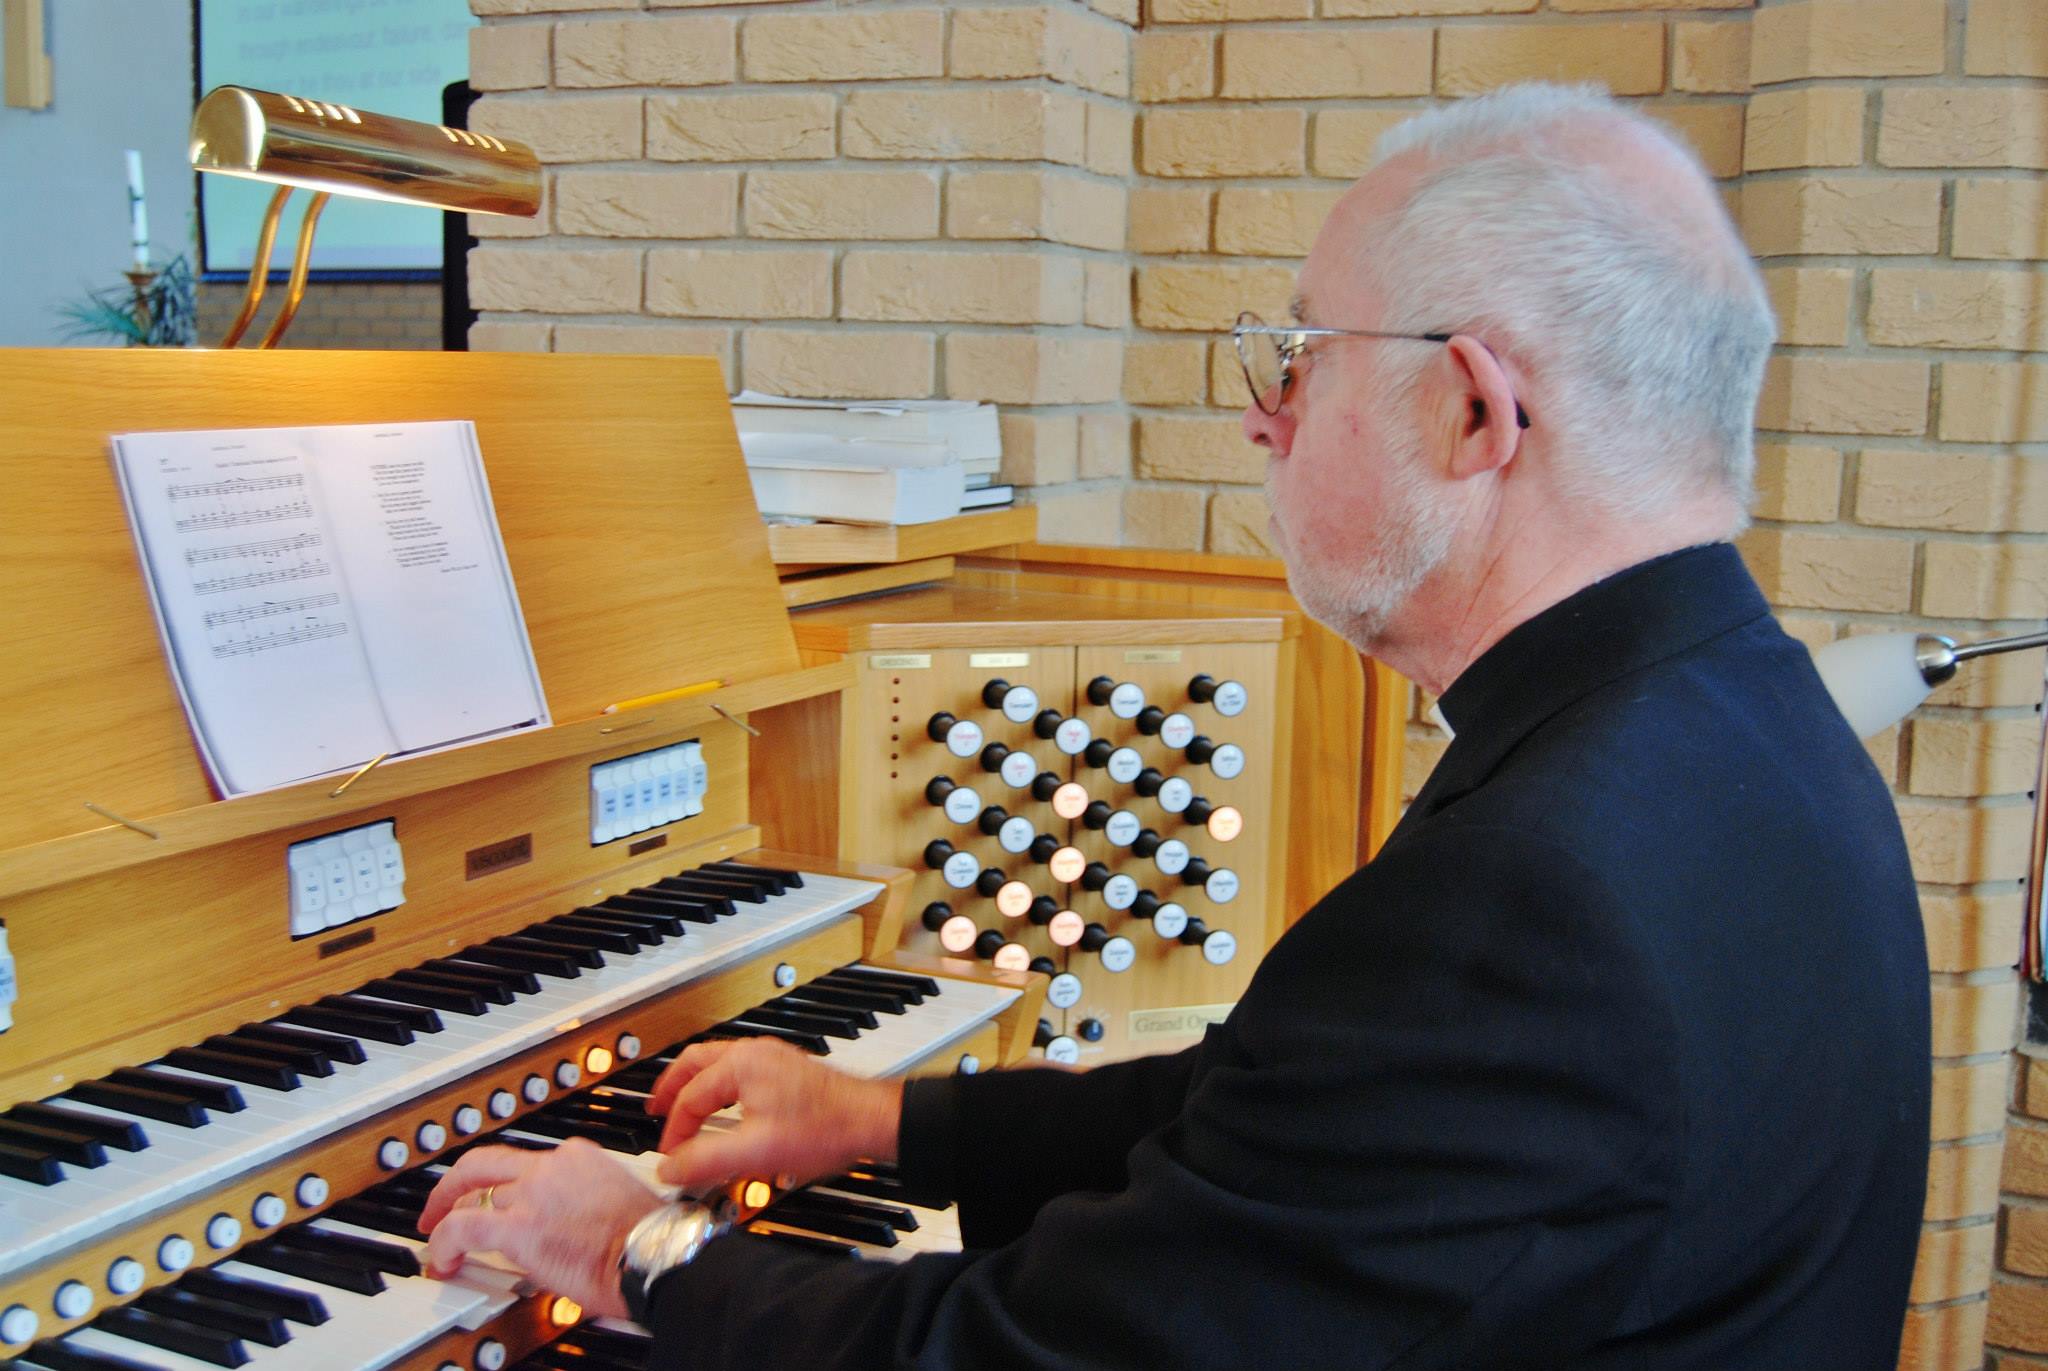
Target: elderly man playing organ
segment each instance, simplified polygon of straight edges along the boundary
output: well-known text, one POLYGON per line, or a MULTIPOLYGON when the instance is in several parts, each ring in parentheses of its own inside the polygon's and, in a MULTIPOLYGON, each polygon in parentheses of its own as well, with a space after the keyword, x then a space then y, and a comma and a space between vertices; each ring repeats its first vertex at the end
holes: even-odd
POLYGON ((595 1145, 470 1151, 441 1183, 422 1219, 438 1271, 496 1250, 596 1313, 635 1316, 654 1332, 652 1365, 666 1367, 1882 1368, 1894 1365, 1922 1200, 1929 1110, 1927 972, 1913 885, 1889 795, 1797 645, 1780 630, 1732 547, 1750 500, 1753 411, 1774 326, 1758 276, 1701 167, 1658 127, 1586 91, 1527 85, 1419 116, 1386 136, 1376 166, 1333 211, 1301 273, 1293 322, 1241 321, 1236 340, 1255 394, 1243 428, 1269 455, 1266 487, 1294 593, 1317 618, 1438 696, 1455 741, 1379 857, 1333 890, 1272 949, 1233 1014, 1194 1049, 1080 1073, 1033 1069, 905 1083, 853 1080, 775 1041, 700 1043, 659 1080, 666 1181, 701 1196, 738 1177, 803 1182, 866 1158, 894 1164, 909 1194, 958 1205, 965 1250, 889 1264, 840 1260, 723 1227, 720 1205, 658 1198, 595 1145), (740 1127, 704 1127, 737 1104, 740 1127))

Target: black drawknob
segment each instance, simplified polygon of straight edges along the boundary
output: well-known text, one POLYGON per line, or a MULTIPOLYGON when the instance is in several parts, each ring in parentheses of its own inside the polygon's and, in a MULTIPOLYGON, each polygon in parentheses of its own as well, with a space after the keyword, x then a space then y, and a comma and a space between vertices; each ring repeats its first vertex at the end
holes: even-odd
POLYGON ((946 777, 938 776, 930 780, 924 790, 924 795, 928 802, 935 806, 943 806, 946 796, 957 787, 955 782, 946 777))
POLYGON ((1008 877, 1000 870, 993 868, 984 868, 976 878, 975 887, 976 891, 985 897, 992 897, 1007 883, 1008 877))
POLYGON ((947 739, 949 732, 958 721, 951 713, 941 711, 931 716, 927 726, 927 734, 934 741, 944 743, 947 739))
POLYGON ((1049 976, 1054 976, 1061 974, 1058 965, 1049 957, 1043 955, 1032 958, 1028 965, 1028 970, 1049 976))
POLYGON ((981 698, 989 708, 1001 708, 1006 694, 1011 688, 1008 682, 998 677, 986 683, 981 692, 981 698))
POLYGON ((1180 877, 1184 883, 1191 886, 1201 886, 1205 885, 1211 873, 1211 868, 1205 860, 1199 857, 1190 858, 1180 877))
POLYGON ((1106 739, 1098 738, 1088 744, 1081 754, 1084 761, 1091 767, 1100 768, 1106 766, 1109 759, 1116 749, 1114 744, 1106 739))
POLYGON ((1061 907, 1058 901, 1049 896, 1042 895, 1035 898, 1028 911, 1029 921, 1037 925, 1043 925, 1049 922, 1054 915, 1058 913, 1061 907))
POLYGON ((1109 704, 1117 683, 1109 676, 1102 675, 1092 679, 1085 688, 1086 698, 1093 704, 1100 706, 1109 704))
POLYGON ((1187 688, 1189 698, 1198 703, 1206 703, 1214 697, 1219 683, 1209 674, 1203 673, 1192 677, 1187 688))
POLYGON ((1039 1047, 1043 1047, 1049 1044, 1056 1035, 1054 1028, 1049 1019, 1041 1017, 1037 1022, 1032 1045, 1039 1047))
POLYGON ((1040 773, 1031 781, 1030 792, 1034 799, 1042 802, 1049 801, 1063 783, 1062 778, 1048 770, 1040 773))
POLYGON ((1155 894, 1148 890, 1141 890, 1135 899, 1131 908, 1135 918, 1151 919, 1164 902, 1155 894))
POLYGON ((947 860, 957 850, 948 842, 942 839, 928 843, 923 852, 923 858, 927 866, 933 869, 940 869, 944 867, 947 860))
POLYGON ((1099 830, 1105 827, 1114 810, 1108 803, 1099 800, 1091 803, 1084 812, 1082 818, 1084 825, 1091 830, 1099 830))
POLYGON ((1059 839, 1049 834, 1041 834, 1033 840, 1027 851, 1032 860, 1041 864, 1049 862, 1052 856, 1064 846, 1059 839))
POLYGON ((984 959, 991 959, 1008 941, 1000 931, 991 929, 979 934, 972 947, 976 955, 984 959))
POLYGON ((1179 936, 1179 941, 1190 946, 1200 946, 1211 936, 1211 932, 1201 919, 1190 917, 1179 936))
POLYGON ((1150 857, 1161 846, 1163 839, 1157 832, 1149 828, 1144 828, 1131 843, 1131 849, 1137 857, 1150 857))
POLYGON ((1040 712, 1033 721, 1033 730, 1037 737, 1052 740, 1064 718, 1057 710, 1048 708, 1040 712))
POLYGON ((992 742, 983 748, 979 756, 979 764, 984 771, 992 773, 1000 772, 1004 760, 1012 750, 998 742, 992 742))
POLYGON ((1104 888, 1114 873, 1102 862, 1091 862, 1085 868, 1081 878, 1082 887, 1090 891, 1098 891, 1104 888))
POLYGON ((1157 706, 1148 705, 1135 716, 1135 725, 1140 733, 1150 736, 1158 734, 1168 713, 1157 706))
POLYGON ((1198 764, 1207 762, 1216 750, 1218 745, 1205 735, 1198 735, 1190 741, 1185 750, 1185 754, 1190 761, 1198 764))
POLYGON ((996 835, 1010 816, 1001 806, 989 805, 982 810, 977 821, 977 826, 982 833, 988 835, 996 835))
POLYGON ((922 923, 927 930, 937 932, 946 921, 954 915, 950 904, 940 901, 927 904, 922 915, 922 923))
POLYGON ((1080 1039, 1091 1043, 1100 1041, 1106 1032, 1101 1020, 1086 1017, 1077 1024, 1075 1032, 1080 1039))
POLYGON ((1191 824, 1203 824, 1217 807, 1214 803, 1201 796, 1192 797, 1184 812, 1184 818, 1191 824))
POLYGON ((1156 795, 1162 788, 1167 777, 1156 768, 1145 767, 1133 781, 1134 790, 1142 797, 1150 797, 1156 795))
POLYGON ((1085 951, 1094 952, 1099 951, 1113 936, 1102 924, 1091 922, 1084 927, 1079 944, 1085 951))

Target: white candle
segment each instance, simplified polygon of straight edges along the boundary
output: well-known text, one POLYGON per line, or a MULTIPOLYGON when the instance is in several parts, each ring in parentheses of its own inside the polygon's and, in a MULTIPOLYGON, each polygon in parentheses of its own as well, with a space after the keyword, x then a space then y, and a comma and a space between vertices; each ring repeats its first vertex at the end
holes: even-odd
POLYGON ((128 200, 130 215, 130 237, 135 271, 149 270, 149 240, 145 205, 141 156, 138 150, 130 149, 125 152, 128 181, 128 200))

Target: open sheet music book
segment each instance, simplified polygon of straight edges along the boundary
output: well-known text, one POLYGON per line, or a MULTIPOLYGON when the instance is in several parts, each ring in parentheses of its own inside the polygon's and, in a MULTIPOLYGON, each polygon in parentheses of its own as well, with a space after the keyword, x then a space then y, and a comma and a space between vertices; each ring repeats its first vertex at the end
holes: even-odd
POLYGON ((441 422, 122 434, 113 438, 115 464, 177 687, 209 772, 223 795, 234 796, 361 766, 373 758, 434 750, 550 722, 471 423, 441 422))

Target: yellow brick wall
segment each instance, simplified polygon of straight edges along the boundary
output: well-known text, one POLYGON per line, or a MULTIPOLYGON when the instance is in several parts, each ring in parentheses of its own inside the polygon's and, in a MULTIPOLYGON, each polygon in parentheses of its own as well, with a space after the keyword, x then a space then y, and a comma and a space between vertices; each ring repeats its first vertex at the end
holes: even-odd
MULTIPOLYGON (((297 348, 392 350, 439 350, 442 345, 441 285, 437 282, 417 283, 315 282, 309 286, 282 345, 297 348)), ((213 346, 225 333, 239 311, 244 292, 241 284, 202 284, 196 300, 198 339, 201 346, 213 346)), ((251 346, 268 328, 285 293, 281 284, 268 287, 256 319, 245 335, 243 346, 251 346)))
MULTIPOLYGON (((1985 637, 2048 615, 2048 203, 2048 0, 1145 0, 841 0, 763 5, 672 0, 473 0, 476 126, 532 142, 548 167, 548 208, 538 222, 475 221, 476 348, 703 352, 720 357, 733 384, 818 396, 953 396, 1004 406, 1005 475, 1040 505, 1048 538, 1266 554, 1261 454, 1238 436, 1242 383, 1222 330, 1245 307, 1278 316, 1320 220, 1389 125, 1430 104, 1529 76, 1597 80, 1671 124, 1716 175, 1764 273, 1784 329, 1759 410, 1758 522, 1742 549, 1792 631, 1811 644, 1875 628, 1928 627, 1985 637)), ((1899 798, 1929 932, 1937 1049, 1927 1220, 1900 1366, 1979 1367, 1987 1329, 2010 1365, 2048 1366, 2048 1089, 2008 1088, 2019 1023, 2017 958, 2043 675, 2037 655, 1979 662, 1869 750, 1899 798)), ((1405 750, 1410 793, 1443 750, 1439 735, 1417 722, 1405 750)))

